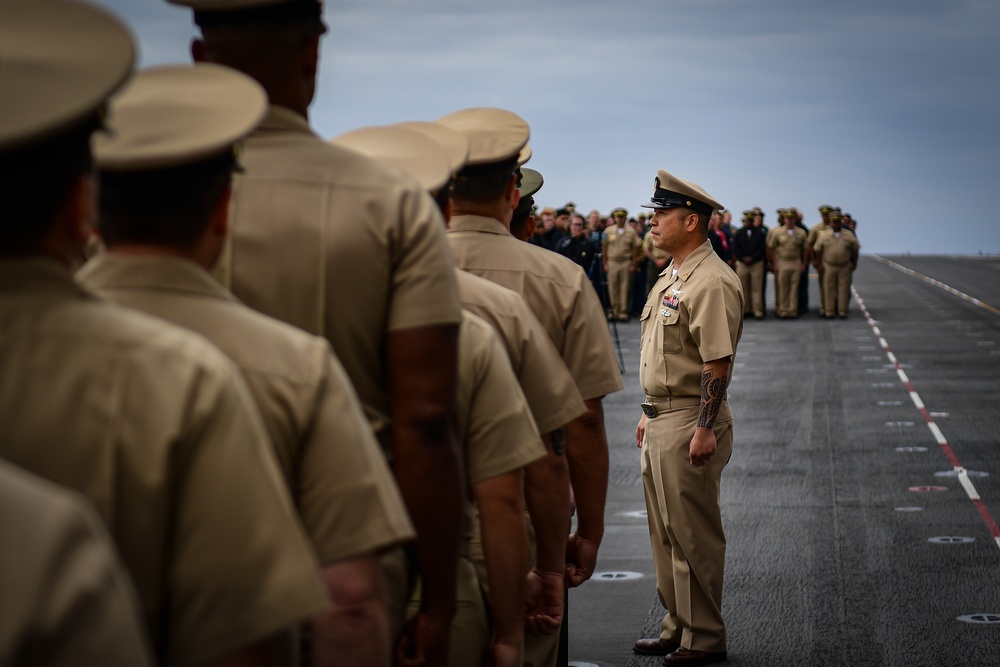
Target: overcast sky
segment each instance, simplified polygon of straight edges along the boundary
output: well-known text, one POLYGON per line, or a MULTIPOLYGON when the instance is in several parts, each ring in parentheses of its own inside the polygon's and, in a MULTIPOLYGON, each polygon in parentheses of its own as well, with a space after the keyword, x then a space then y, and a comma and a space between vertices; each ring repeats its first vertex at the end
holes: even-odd
MULTIPOLYGON (((309 113, 316 132, 327 138, 356 127, 414 119, 431 120, 465 106, 499 106, 519 113, 531 124, 532 167, 543 173, 546 184, 536 197, 541 205, 560 206, 571 200, 583 211, 624 206, 634 215, 649 196, 658 167, 697 183, 734 212, 761 205, 773 227, 777 207, 794 206, 805 212, 807 226, 817 221, 819 204, 838 205, 855 216, 865 253, 1000 253, 1000 230, 995 183, 1000 177, 1000 3, 989 0, 510 0, 501 3, 472 0, 327 0, 324 15, 330 30, 324 39, 318 95, 309 113)), ((189 11, 158 0, 98 0, 127 20, 140 40, 140 65, 188 61, 188 42, 196 33, 189 11)))

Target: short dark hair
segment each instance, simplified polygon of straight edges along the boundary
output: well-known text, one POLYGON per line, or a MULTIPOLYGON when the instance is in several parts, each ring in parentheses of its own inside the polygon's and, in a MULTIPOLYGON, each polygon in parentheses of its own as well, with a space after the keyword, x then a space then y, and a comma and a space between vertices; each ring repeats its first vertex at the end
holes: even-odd
POLYGON ((91 135, 100 125, 96 115, 54 137, 9 151, 0 152, 0 200, 5 208, 0 217, 0 254, 9 255, 37 251, 54 224, 57 212, 63 206, 79 178, 93 170, 93 162, 90 146, 91 135))
POLYGON ((182 166, 130 172, 104 171, 100 172, 99 219, 98 226, 103 240, 110 248, 119 243, 137 243, 190 248, 195 244, 210 222, 213 211, 223 193, 230 184, 232 172, 236 163, 233 152, 228 152, 182 166))
POLYGON ((485 203, 494 201, 502 196, 507 183, 517 165, 516 156, 508 160, 487 164, 466 166, 457 174, 452 195, 453 199, 478 203, 485 203))
POLYGON ((682 218, 690 214, 695 214, 698 218, 699 226, 706 235, 708 231, 709 215, 683 207, 674 207, 680 214, 682 218))
POLYGON ((509 228, 512 235, 519 239, 523 237, 523 233, 525 229, 530 216, 534 213, 533 209, 534 201, 532 195, 522 199, 517 209, 512 215, 509 228))

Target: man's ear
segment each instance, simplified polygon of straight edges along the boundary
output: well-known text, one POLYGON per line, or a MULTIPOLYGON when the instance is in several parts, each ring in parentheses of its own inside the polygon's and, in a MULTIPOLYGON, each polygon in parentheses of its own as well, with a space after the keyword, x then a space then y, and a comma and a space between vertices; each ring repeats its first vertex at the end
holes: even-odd
POLYGON ((197 63, 207 62, 207 55, 204 40, 197 38, 193 38, 190 45, 190 50, 193 61, 197 63))
POLYGON ((696 213, 692 212, 686 216, 685 221, 685 227, 687 231, 692 231, 698 228, 699 224, 699 217, 696 213))
POLYGON ((230 183, 220 195, 212 210, 212 215, 210 223, 210 227, 215 235, 219 238, 223 239, 227 237, 229 224, 229 208, 232 192, 232 184, 230 183))
POLYGON ((67 239, 70 243, 82 247, 89 239, 96 225, 96 178, 90 171, 79 175, 72 188, 60 216, 67 239))
POLYGON ((511 202, 511 210, 515 210, 520 200, 520 193, 517 187, 517 177, 515 174, 511 174, 506 181, 504 192, 504 198, 511 202))

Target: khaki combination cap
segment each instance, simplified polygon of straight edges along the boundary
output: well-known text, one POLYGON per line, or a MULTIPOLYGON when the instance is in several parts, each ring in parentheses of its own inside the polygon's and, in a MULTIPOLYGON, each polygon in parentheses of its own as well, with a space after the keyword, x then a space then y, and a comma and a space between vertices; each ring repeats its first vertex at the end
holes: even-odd
POLYGON ((0 151, 10 150, 55 136, 96 113, 107 98, 129 77, 135 57, 135 47, 130 32, 122 22, 104 10, 69 0, 5 0, 0 3, 0 100, 0 151))
POLYGON ((533 195, 540 190, 544 182, 543 177, 541 173, 531 168, 521 167, 520 170, 521 176, 519 188, 520 200, 514 212, 514 216, 526 213, 532 208, 534 204, 533 195))
POLYGON ((436 192, 448 182, 452 175, 451 162, 447 150, 439 143, 426 134, 412 128, 391 125, 365 127, 343 133, 330 141, 335 144, 363 154, 382 163, 391 165, 401 170, 415 180, 429 192, 436 192))
POLYGON ((709 216, 714 211, 722 209, 722 205, 697 184, 679 178, 660 168, 654 183, 654 193, 650 201, 641 205, 643 208, 666 209, 677 207, 684 207, 709 216))
POLYGON ((517 158, 520 165, 530 156, 530 150, 526 156, 522 155, 522 151, 527 145, 530 134, 530 129, 526 121, 514 112, 496 108, 471 108, 454 112, 438 119, 438 122, 463 134, 469 143, 469 154, 466 166, 495 163, 510 159, 517 158))
POLYGON ((267 94, 254 80, 232 69, 212 64, 158 66, 138 73, 120 93, 112 98, 108 122, 111 133, 94 138, 94 152, 99 168, 111 171, 135 171, 166 168, 195 162, 224 152, 249 134, 264 117, 267 106, 267 94))
POLYGON ((469 146, 465 136, 450 127, 431 121, 406 121, 395 124, 395 126, 414 130, 420 132, 440 145, 448 154, 451 172, 456 174, 466 163, 469 151, 469 146))
POLYGON ((827 204, 823 204, 825 205, 820 205, 818 208, 819 212, 824 213, 828 213, 833 210, 833 207, 827 204))
POLYGON ((524 167, 520 169, 521 173, 521 180, 519 189, 519 193, 522 200, 532 196, 540 190, 544 183, 543 174, 533 169, 524 167))

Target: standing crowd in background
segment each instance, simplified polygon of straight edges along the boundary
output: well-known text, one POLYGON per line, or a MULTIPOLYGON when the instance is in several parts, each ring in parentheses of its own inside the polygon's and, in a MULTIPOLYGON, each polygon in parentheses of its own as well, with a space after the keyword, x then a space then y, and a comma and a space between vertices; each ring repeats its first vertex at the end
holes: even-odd
MULTIPOLYGON (((765 213, 758 207, 742 211, 741 227, 733 228, 731 211, 725 209, 712 213, 709 223, 709 239, 717 255, 739 275, 747 299, 745 316, 760 320, 766 318, 766 274, 774 274, 775 314, 778 319, 794 319, 808 312, 809 266, 816 270, 820 289, 819 315, 824 318, 846 317, 850 295, 850 273, 856 268, 860 246, 856 233, 857 223, 849 213, 842 213, 840 207, 823 205, 818 208, 820 220, 807 228, 802 212, 794 207, 777 209, 778 223, 773 229, 764 223, 765 213)), ((617 207, 606 216, 593 209, 585 217, 577 212, 573 201, 560 208, 545 207, 536 212, 537 223, 529 242, 569 257, 586 271, 599 295, 609 320, 626 322, 640 316, 648 294, 671 259, 667 253, 653 245, 648 217, 644 212, 630 218, 627 209, 617 207)))

